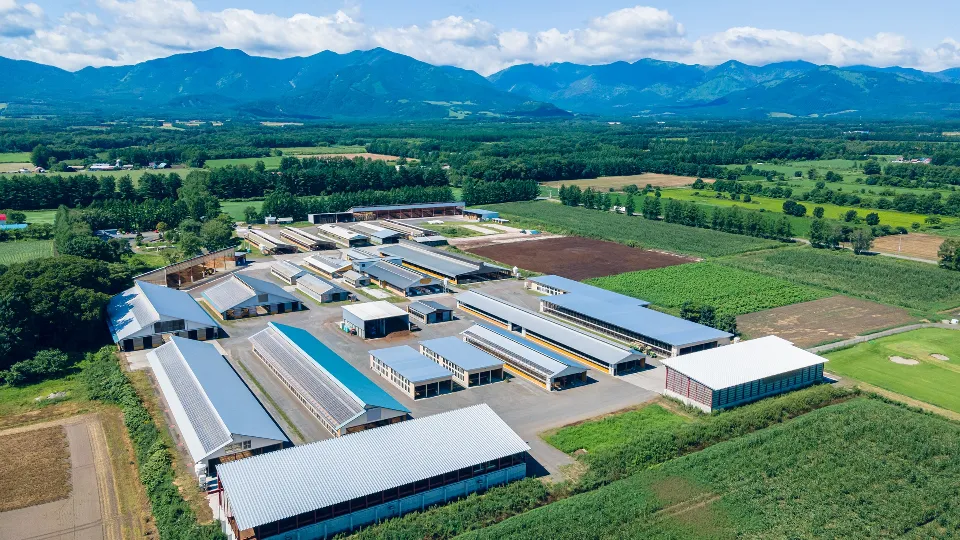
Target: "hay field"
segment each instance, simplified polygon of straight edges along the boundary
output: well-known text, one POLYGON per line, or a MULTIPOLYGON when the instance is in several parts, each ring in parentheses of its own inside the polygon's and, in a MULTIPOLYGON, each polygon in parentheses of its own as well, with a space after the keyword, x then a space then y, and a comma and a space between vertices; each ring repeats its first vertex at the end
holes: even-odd
POLYGON ((33 506, 66 498, 71 493, 69 450, 65 430, 61 425, 47 428, 16 433, 0 436, 0 452, 4 457, 0 461, 0 490, 3 494, 0 498, 0 512, 33 506))

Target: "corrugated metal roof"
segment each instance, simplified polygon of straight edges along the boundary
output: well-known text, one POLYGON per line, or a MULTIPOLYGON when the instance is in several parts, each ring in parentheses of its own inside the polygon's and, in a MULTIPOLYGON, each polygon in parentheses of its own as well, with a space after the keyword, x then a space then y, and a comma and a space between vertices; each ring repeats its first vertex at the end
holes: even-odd
POLYGON ((415 272, 385 261, 380 261, 366 267, 363 271, 370 276, 401 289, 418 286, 427 286, 436 285, 440 283, 437 279, 415 272))
POLYGON ((404 245, 391 245, 381 249, 381 253, 400 257, 403 261, 426 269, 438 274, 454 278, 475 273, 482 269, 482 265, 478 263, 473 264, 448 257, 444 257, 428 251, 422 250, 422 246, 417 246, 420 250, 404 245))
POLYGON ((479 349, 468 344, 454 336, 450 336, 431 340, 421 341, 420 345, 432 351, 465 370, 474 371, 494 369, 503 366, 503 361, 479 349))
POLYGON ((318 226, 318 229, 323 233, 335 236, 344 240, 358 240, 366 238, 366 236, 350 230, 344 227, 331 224, 323 224, 318 226))
POLYGON ((285 260, 277 260, 271 266, 271 270, 289 279, 297 278, 305 274, 306 270, 299 266, 285 260))
POLYGON ((267 294, 277 297, 270 301, 299 302, 299 300, 276 284, 242 274, 233 274, 223 282, 203 292, 202 296, 219 312, 224 312, 252 299, 261 294, 267 294))
POLYGON ((433 313, 439 311, 451 311, 453 310, 437 302, 428 300, 422 300, 411 303, 408 307, 408 309, 424 315, 433 313))
POLYGON ((305 259, 304 263, 327 273, 339 272, 351 267, 351 263, 342 259, 336 259, 329 257, 315 255, 305 259))
POLYGON ((298 289, 301 289, 321 295, 328 292, 335 293, 348 291, 336 285, 311 274, 305 274, 298 279, 297 285, 298 289))
POLYGON ((464 468, 528 451, 530 447, 484 403, 466 408, 407 421, 353 434, 349 436, 312 443, 219 465, 218 472, 238 527, 243 530, 464 468))
POLYGON ((397 372, 413 384, 445 377, 452 377, 452 373, 432 360, 424 356, 417 350, 409 346, 398 346, 383 349, 371 350, 370 354, 397 372))
POLYGON ((350 313, 359 319, 365 321, 370 321, 403 316, 408 316, 407 312, 391 303, 386 301, 376 301, 374 302, 367 302, 343 306, 342 309, 350 313))
POLYGON ((465 210, 465 212, 475 214, 481 216, 498 216, 499 212, 482 209, 478 209, 473 208, 465 210))
POLYGON ((163 318, 180 319, 204 326, 215 327, 219 326, 210 316, 188 293, 142 281, 136 281, 134 287, 112 297, 107 307, 108 323, 114 341, 118 342, 149 327, 163 318))
POLYGON ((824 358, 794 346, 791 342, 773 335, 663 360, 663 364, 715 390, 719 390, 827 362, 824 358))
POLYGON ((434 208, 457 207, 465 207, 465 202, 449 202, 447 203, 433 203, 411 204, 388 205, 376 206, 370 206, 352 207, 349 211, 353 213, 364 212, 381 211, 407 209, 423 209, 434 208))
POLYGON ((281 441, 289 440, 214 345, 175 336, 169 342, 149 352, 147 356, 194 462, 198 462, 234 440, 232 434, 281 441))
POLYGON ((650 302, 586 284, 556 275, 548 275, 528 278, 528 281, 534 282, 565 291, 571 294, 583 294, 598 300, 617 304, 647 306, 650 302))
POLYGON ((463 335, 472 335, 495 344, 532 364, 539 371, 551 377, 556 377, 576 373, 581 373, 587 370, 585 366, 553 351, 520 336, 506 330, 482 324, 477 324, 462 332, 463 335))
POLYGON ((598 359, 610 364, 614 364, 644 356, 642 353, 594 336, 564 324, 497 298, 475 291, 468 291, 455 296, 458 302, 475 306, 484 311, 521 326, 526 330, 547 338, 577 353, 598 359))

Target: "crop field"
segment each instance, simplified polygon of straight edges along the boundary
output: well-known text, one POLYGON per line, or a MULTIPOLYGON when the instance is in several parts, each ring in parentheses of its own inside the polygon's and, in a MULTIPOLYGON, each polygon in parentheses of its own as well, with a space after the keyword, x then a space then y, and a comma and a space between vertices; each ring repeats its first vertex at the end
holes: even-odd
POLYGON ((584 190, 588 187, 605 192, 611 188, 615 191, 621 191, 626 185, 635 185, 642 188, 648 184, 664 188, 689 186, 695 181, 696 177, 651 173, 641 173, 643 174, 620 176, 611 176, 585 179, 545 182, 541 185, 552 190, 555 197, 561 185, 571 186, 575 185, 584 190))
POLYGON ((835 251, 802 247, 748 254, 722 259, 719 263, 849 295, 887 304, 897 305, 921 311, 942 311, 960 306, 960 280, 954 272, 947 271, 930 264, 878 256, 858 256, 848 251, 835 251))
POLYGON ((483 206, 489 209, 499 211, 502 217, 513 219, 512 227, 541 229, 556 233, 597 238, 646 249, 657 250, 698 257, 728 255, 783 246, 779 242, 751 237, 648 220, 639 217, 565 206, 553 202, 532 202, 510 203, 483 206))
POLYGON ((849 377, 922 401, 960 413, 960 331, 941 328, 926 328, 885 337, 826 354, 830 362, 826 365, 830 372, 849 377))
POLYGON ((905 309, 841 295, 819 299, 742 315, 737 317, 738 329, 748 337, 754 338, 773 334, 792 342, 797 346, 803 348, 845 339, 883 329, 909 324, 917 320, 905 309))
POLYGON ((0 153, 0 164, 13 163, 30 163, 30 157, 31 157, 29 152, 9 152, 5 153, 0 153))
POLYGON ((12 241, 0 242, 0 265, 7 265, 18 263, 26 262, 34 259, 53 256, 53 240, 20 240, 18 241, 12 241))
POLYGON ((897 254, 932 260, 938 260, 938 250, 944 239, 944 237, 920 233, 910 233, 905 235, 894 235, 878 238, 874 240, 872 251, 883 253, 897 254))
POLYGON ((715 306, 718 315, 723 314, 739 315, 821 298, 830 293, 808 286, 798 285, 782 279, 709 262, 702 262, 652 270, 633 272, 589 280, 590 284, 620 293, 643 299, 676 314, 685 300, 715 306))
POLYGON ((244 209, 250 206, 255 207, 259 213, 264 201, 258 200, 253 201, 222 201, 220 204, 221 210, 229 215, 236 221, 243 221, 245 218, 244 213, 244 209))
POLYGON ((467 250, 471 253, 524 269, 547 274, 554 274, 577 280, 610 275, 641 269, 659 268, 692 262, 694 259, 661 252, 640 249, 613 242, 580 237, 544 238, 535 242, 518 242, 489 245, 467 250))
POLYGON ((788 422, 715 445, 589 492, 555 502, 461 537, 472 539, 691 538, 854 538, 884 537, 925 538, 952 536, 960 524, 960 500, 953 496, 960 481, 960 461, 951 458, 960 452, 960 425, 866 397, 815 410, 788 422))
MULTIPOLYGON (((178 174, 182 177, 186 177, 190 172, 201 169, 187 168, 177 168, 175 169, 165 169, 161 170, 147 169, 109 171, 98 171, 94 172, 82 171, 76 174, 89 174, 97 177, 102 176, 111 176, 116 179, 125 176, 130 176, 135 186, 144 174, 165 174, 174 173, 178 174)), ((22 173, 33 175, 34 173, 22 173)), ((46 173, 49 174, 60 174, 58 173, 46 173)), ((73 174, 75 173, 62 173, 65 174, 73 174)), ((1 171, 3 166, 0 166, 1 171)))
MULTIPOLYGON (((206 161, 205 166, 208 168, 221 168, 230 165, 236 166, 245 165, 251 167, 255 166, 258 161, 262 161, 267 169, 279 169, 283 156, 270 156, 268 157, 246 158, 216 159, 206 161)), ((399 158, 394 156, 379 154, 366 153, 364 147, 355 147, 361 150, 358 152, 342 151, 336 152, 321 152, 314 154, 291 154, 296 157, 301 158, 309 157, 328 158, 342 157, 349 159, 360 157, 365 159, 389 161, 394 161, 399 158)), ((329 151, 333 148, 327 148, 329 151)))
POLYGON ((0 512, 29 507, 66 498, 71 492, 70 455, 66 434, 62 425, 0 435, 0 451, 4 457, 0 462, 0 484, 4 490, 4 495, 0 500, 0 512))
POLYGON ((354 145, 350 146, 326 146, 304 147, 297 147, 277 148, 286 156, 310 156, 328 154, 359 153, 366 153, 366 147, 359 145, 354 145))
POLYGON ((653 404, 633 410, 608 416, 604 418, 568 426, 541 435, 544 440, 565 453, 572 454, 582 451, 593 453, 618 444, 623 444, 632 438, 659 431, 668 431, 690 420, 686 417, 678 415, 659 405, 653 404))

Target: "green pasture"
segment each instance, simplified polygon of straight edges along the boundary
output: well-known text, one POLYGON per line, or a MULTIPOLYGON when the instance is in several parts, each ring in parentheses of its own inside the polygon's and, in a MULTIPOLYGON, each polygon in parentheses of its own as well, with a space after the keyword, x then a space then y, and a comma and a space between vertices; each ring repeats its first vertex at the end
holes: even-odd
POLYGON ((8 153, 0 153, 0 163, 29 163, 31 155, 29 152, 12 152, 8 153))
POLYGON ((331 154, 346 153, 364 153, 367 151, 365 146, 357 145, 348 145, 344 146, 324 146, 302 147, 295 147, 277 148, 282 151, 284 156, 305 156, 331 154))
POLYGON ((222 211, 230 216, 235 221, 243 221, 245 218, 244 213, 244 209, 250 206, 255 207, 259 212, 262 207, 263 203, 262 199, 253 201, 221 201, 220 206, 222 211))
POLYGON ((544 440, 565 453, 572 454, 582 449, 592 453, 616 445, 645 434, 670 431, 674 428, 689 421, 687 417, 680 416, 658 405, 648 405, 640 408, 602 418, 568 426, 542 434, 544 440))
POLYGON ((11 241, 0 242, 0 265, 8 265, 16 263, 20 263, 44 257, 50 257, 54 255, 53 240, 40 240, 28 239, 26 240, 11 241))

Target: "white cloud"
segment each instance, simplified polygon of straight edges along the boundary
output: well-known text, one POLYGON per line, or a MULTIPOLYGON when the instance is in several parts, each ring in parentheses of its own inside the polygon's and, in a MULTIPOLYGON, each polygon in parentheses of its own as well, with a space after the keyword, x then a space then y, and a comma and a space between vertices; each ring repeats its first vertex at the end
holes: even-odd
POLYGON ((89 65, 122 65, 182 52, 221 47, 242 49, 250 54, 277 57, 312 54, 324 50, 342 52, 379 46, 432 63, 459 66, 487 74, 517 63, 573 62, 594 64, 648 57, 692 63, 715 64, 734 59, 753 64, 799 59, 836 65, 899 65, 934 70, 960 65, 960 42, 948 37, 935 47, 917 48, 901 35, 883 33, 859 41, 837 34, 808 35, 784 30, 738 27, 699 37, 688 37, 683 25, 668 11, 639 5, 596 16, 580 28, 526 31, 513 28, 500 28, 487 21, 454 15, 405 27, 374 27, 363 23, 361 3, 350 2, 341 10, 325 14, 298 14, 287 17, 245 9, 203 10, 191 0, 97 0, 92 10, 68 13, 51 22, 39 5, 15 0, 0 0, 0 55, 77 69, 89 65))

